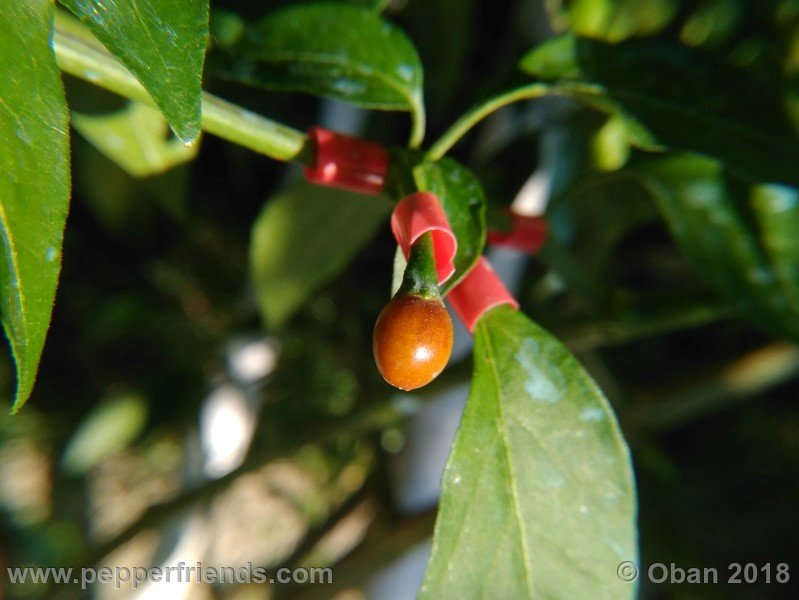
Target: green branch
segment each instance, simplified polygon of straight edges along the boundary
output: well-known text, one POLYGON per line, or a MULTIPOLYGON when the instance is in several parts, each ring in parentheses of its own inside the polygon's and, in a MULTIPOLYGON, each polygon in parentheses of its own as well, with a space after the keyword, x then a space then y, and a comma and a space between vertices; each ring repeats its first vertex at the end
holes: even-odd
POLYGON ((731 318, 736 314, 730 306, 705 303, 698 303, 694 305, 682 305, 666 310, 629 315, 625 317, 611 320, 599 320, 580 326, 556 332, 557 337, 573 352, 582 352, 608 346, 617 346, 674 332, 697 328, 731 318))
POLYGON ((426 124, 426 116, 423 99, 420 97, 416 97, 412 104, 411 116, 412 124, 411 133, 409 143, 409 148, 416 149, 420 147, 424 139, 426 124))
MULTIPOLYGON (((208 93, 202 93, 202 127, 205 131, 277 160, 307 162, 308 150, 304 133, 232 104, 208 93)), ((56 58, 59 68, 64 72, 132 100, 154 105, 152 98, 133 75, 126 68, 103 49, 83 38, 61 21, 56 20, 53 39, 56 58)))
POLYGON ((473 108, 452 125, 431 147, 425 156, 432 161, 439 160, 473 127, 483 119, 501 108, 517 101, 533 99, 548 95, 551 91, 550 87, 541 83, 533 83, 504 93, 489 99, 473 108))
POLYGON ((736 403, 752 399, 799 376, 799 350, 795 345, 782 342, 778 342, 748 353, 726 365, 709 375, 703 372, 698 374, 695 380, 664 394, 650 394, 645 402, 635 403, 640 408, 627 416, 626 423, 631 430, 642 430, 652 434, 676 429, 703 417, 729 408, 736 403))

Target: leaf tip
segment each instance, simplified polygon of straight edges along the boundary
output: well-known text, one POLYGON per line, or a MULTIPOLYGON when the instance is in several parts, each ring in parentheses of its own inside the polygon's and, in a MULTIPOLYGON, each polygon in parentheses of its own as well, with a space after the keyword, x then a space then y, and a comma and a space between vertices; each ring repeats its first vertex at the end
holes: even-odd
POLYGON ((191 147, 197 142, 201 132, 201 127, 198 118, 197 121, 186 124, 178 124, 170 122, 170 127, 178 139, 187 147, 191 147))
POLYGON ((25 382, 26 377, 22 369, 18 367, 16 370, 17 382, 13 403, 9 411, 10 416, 16 414, 27 402, 32 392, 32 382, 25 382))
POLYGON ((519 62, 520 69, 530 75, 546 79, 572 78, 579 75, 577 38, 569 33, 543 43, 525 54, 519 62))
POLYGON ((29 389, 24 389, 23 386, 18 386, 15 395, 13 404, 9 410, 9 414, 13 416, 19 412, 26 403, 30 395, 31 391, 28 386, 25 386, 29 389))

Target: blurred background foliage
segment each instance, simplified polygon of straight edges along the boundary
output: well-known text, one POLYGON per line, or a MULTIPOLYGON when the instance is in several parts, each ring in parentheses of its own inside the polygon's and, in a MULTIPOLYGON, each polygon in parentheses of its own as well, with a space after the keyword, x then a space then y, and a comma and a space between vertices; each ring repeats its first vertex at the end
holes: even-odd
MULTIPOLYGON (((103 557, 117 543, 134 539, 114 556, 133 565, 159 560, 173 519, 191 509, 203 513, 208 561, 266 565, 335 564, 346 588, 361 585, 381 567, 432 532, 432 514, 402 515, 393 502, 388 463, 404 444, 403 417, 418 410, 418 400, 398 401, 376 372, 371 357, 371 328, 390 291, 394 243, 380 207, 358 230, 372 239, 338 275, 297 306, 279 306, 281 328, 268 328, 258 314, 258 288, 265 283, 251 278, 250 238, 255 224, 275 216, 296 171, 208 135, 191 151, 171 139, 160 116, 68 77, 66 83, 73 120, 73 198, 65 240, 60 287, 36 390, 22 413, 0 418, 0 565, 72 565, 103 557), (248 457, 239 469, 209 467, 203 427, 215 405, 234 415, 228 426, 253 436, 248 457), (101 144, 108 131, 137 143, 127 150, 101 144), (147 510, 166 501, 168 510, 147 510)), ((488 119, 452 153, 478 173, 492 205, 507 205, 537 168, 553 173, 549 245, 525 270, 520 296, 523 310, 570 346, 611 398, 632 448, 638 480, 642 561, 718 567, 723 578, 730 562, 788 563, 799 572, 799 478, 799 351, 787 340, 798 331, 793 311, 774 321, 763 304, 748 305, 736 284, 716 280, 724 264, 701 265, 708 255, 727 255, 738 238, 708 239, 704 251, 663 218, 668 211, 638 175, 663 166, 661 156, 631 148, 623 123, 566 100, 548 100, 507 108, 488 119)), ((431 141, 473 103, 526 79, 516 68, 521 55, 554 33, 571 32, 615 44, 636 38, 676 43, 776 85, 795 124, 799 115, 799 0, 496 0, 389 0, 384 10, 416 42, 423 61, 431 141)), ((305 95, 266 92, 214 78, 213 65, 248 24, 289 1, 214 0, 206 90, 304 130, 318 123, 331 104, 305 95)), ((407 115, 365 112, 361 135, 388 144, 402 144, 407 135, 407 115)), ((641 585, 644 598, 732 597, 727 586, 641 585)), ((256 590, 243 585, 196 589, 191 597, 291 597, 309 593, 307 587, 256 590)), ((735 587, 735 598, 789 597, 788 587, 758 584, 735 587)), ((444 372, 434 391, 464 382, 471 372, 467 359, 444 372)), ((8 597, 47 598, 54 590, 34 585, 8 587, 8 597)), ((12 363, 5 356, 0 364, 3 399, 13 392, 12 363)), ((718 176, 729 189, 749 189, 754 183, 735 174, 718 176)), ((679 164, 673 178, 682 183, 696 174, 679 164)), ((312 235, 338 234, 325 218, 312 235)))

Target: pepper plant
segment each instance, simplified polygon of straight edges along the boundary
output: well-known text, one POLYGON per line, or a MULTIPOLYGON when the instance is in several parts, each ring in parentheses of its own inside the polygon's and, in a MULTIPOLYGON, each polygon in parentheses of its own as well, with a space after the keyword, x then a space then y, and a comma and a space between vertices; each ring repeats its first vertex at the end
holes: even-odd
MULTIPOLYGON (((70 197, 86 196, 101 221, 117 209, 115 180, 99 178, 91 166, 113 164, 139 197, 145 182, 158 182, 151 195, 178 223, 189 224, 191 212, 236 206, 240 180, 261 179, 251 187, 273 193, 258 216, 248 215, 252 235, 248 257, 231 252, 241 268, 228 289, 250 283, 263 328, 287 346, 322 310, 314 300, 378 247, 369 262, 355 328, 370 330, 345 344, 369 397, 357 409, 363 412, 396 393, 376 375, 370 328, 391 295, 393 243, 385 236, 392 207, 418 192, 435 197, 452 240, 451 272, 436 281, 433 261, 441 243, 425 232, 393 269, 398 292, 374 332, 374 356, 385 379, 404 389, 417 388, 442 371, 439 365, 420 375, 392 358, 424 334, 402 335, 428 318, 390 316, 409 297, 440 307, 448 295, 474 339, 469 395, 443 478, 432 549, 420 597, 634 597, 637 586, 617 574, 619 564, 638 561, 636 487, 626 441, 602 388, 617 389, 595 348, 701 326, 738 314, 768 335, 796 339, 799 279, 796 100, 780 83, 795 76, 796 61, 789 52, 799 14, 793 2, 738 3, 731 21, 714 20, 710 1, 697 10, 676 0, 576 2, 510 2, 519 20, 548 34, 517 33, 493 47, 455 19, 491 11, 480 3, 359 1, 285 2, 30 0, 0 4, 0 217, 2 221, 2 319, 16 369, 10 411, 37 404, 37 372, 55 358, 45 343, 53 312, 76 269, 60 270, 69 261, 70 197), (549 173, 548 240, 529 264, 519 298, 510 297, 482 257, 487 242, 512 235, 521 204, 509 202, 525 181, 514 174, 521 155, 527 172, 549 173), (368 125, 327 158, 314 97, 354 105, 368 125), (625 273, 613 269, 621 245, 634 231, 665 225, 680 250, 662 259, 645 255, 625 273), (203 161, 208 145, 231 165, 213 197, 216 208, 182 203, 188 189, 204 193, 187 175, 193 161, 203 161), (308 182, 281 184, 279 162, 303 165, 308 182), (469 40, 501 68, 468 69, 469 40), (548 128, 561 134, 559 149, 533 146, 548 128), (598 384, 572 352, 592 364, 598 384), (431 65, 420 58, 415 32, 431 65)), ((202 322, 205 292, 182 299, 202 322)), ((346 403, 341 415, 328 415, 333 432, 356 410, 346 403)), ((219 339, 235 328, 235 318, 209 327, 219 339)), ((309 413, 295 434, 305 442, 314 420, 309 413)), ((451 363, 437 382, 462 376, 463 369, 451 363)), ((451 331, 440 331, 441 343, 451 347, 451 331)), ((357 285, 338 296, 351 301, 357 285)), ((114 230, 124 239, 125 219, 114 230)))

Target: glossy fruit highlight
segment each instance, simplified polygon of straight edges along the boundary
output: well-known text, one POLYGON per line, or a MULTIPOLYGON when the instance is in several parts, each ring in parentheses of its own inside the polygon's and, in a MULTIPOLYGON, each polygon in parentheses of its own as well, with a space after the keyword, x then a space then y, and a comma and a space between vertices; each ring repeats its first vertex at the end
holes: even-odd
POLYGON ((406 391, 419 388, 431 382, 445 367, 451 354, 453 342, 453 329, 450 317, 442 301, 436 298, 429 298, 413 294, 401 294, 393 298, 382 310, 376 323, 373 336, 373 353, 379 372, 389 384, 406 391))

